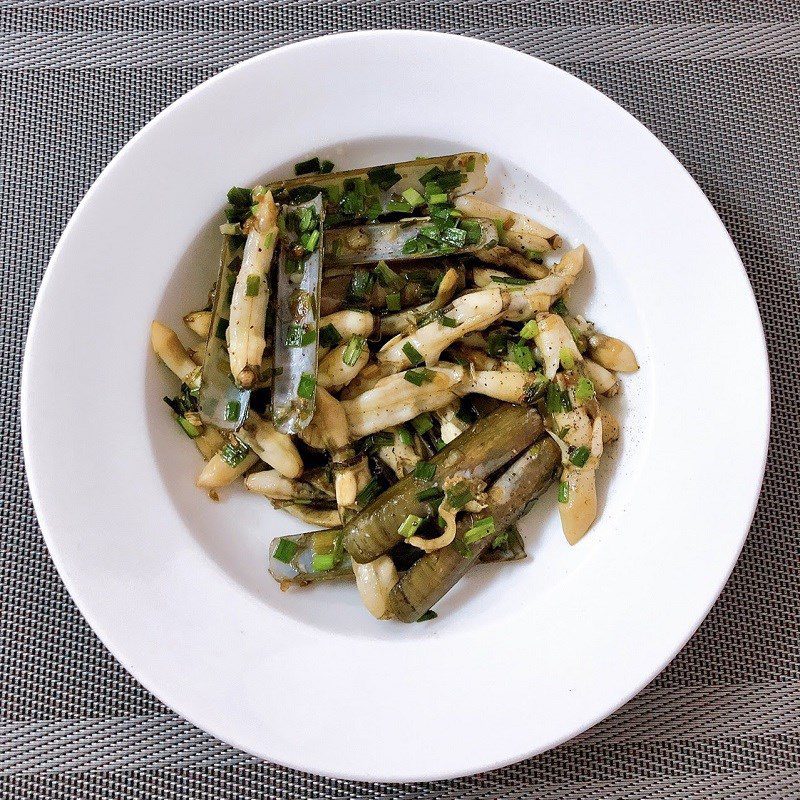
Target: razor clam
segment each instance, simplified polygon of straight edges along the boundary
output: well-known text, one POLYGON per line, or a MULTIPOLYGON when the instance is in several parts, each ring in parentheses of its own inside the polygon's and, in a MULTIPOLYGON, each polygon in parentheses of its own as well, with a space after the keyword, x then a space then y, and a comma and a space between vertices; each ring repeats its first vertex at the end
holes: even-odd
POLYGON ((323 250, 324 210, 321 193, 311 201, 281 207, 279 222, 280 244, 276 299, 276 313, 274 347, 276 368, 273 380, 272 415, 276 430, 288 434, 296 433, 307 426, 314 412, 318 358, 319 306, 323 250))
MULTIPOLYGON (((392 222, 327 230, 325 236, 326 266, 373 263, 383 261, 428 259, 445 255, 469 253, 493 247, 497 242, 496 225, 490 220, 474 220, 475 226, 470 229, 468 238, 466 229, 452 241, 427 239, 426 233, 439 235, 430 217, 414 217, 392 222), (415 249, 415 244, 422 240, 426 245, 425 249, 415 249)), ((449 230, 462 230, 454 226, 449 230)))
POLYGON ((438 181, 443 192, 449 199, 479 190, 486 185, 487 155, 475 152, 465 152, 457 154, 324 174, 312 174, 269 184, 276 201, 296 203, 310 199, 321 191, 325 197, 326 212, 331 216, 330 224, 352 224, 368 220, 373 221, 387 214, 408 213, 428 207, 423 203, 415 207, 402 193, 412 189, 418 194, 425 191, 426 183, 438 181))
POLYGON ((212 318, 201 374, 199 400, 201 417, 205 423, 230 431, 240 428, 246 419, 251 391, 240 389, 235 385, 231 372, 226 336, 230 315, 230 304, 238 270, 241 264, 241 249, 234 246, 232 235, 224 236, 214 300, 212 318))

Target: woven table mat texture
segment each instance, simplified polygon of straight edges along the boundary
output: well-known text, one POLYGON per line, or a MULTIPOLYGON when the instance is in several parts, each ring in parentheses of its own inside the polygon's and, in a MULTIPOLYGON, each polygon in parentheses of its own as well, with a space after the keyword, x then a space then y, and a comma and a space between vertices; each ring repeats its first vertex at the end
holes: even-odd
MULTIPOLYGON (((0 403, 2 455, 0 517, 0 798, 93 798, 157 800, 164 798, 353 798, 605 800, 695 798, 800 799, 800 385, 796 351, 800 336, 800 198, 800 2, 625 0, 614 2, 518 2, 510 0, 343 0, 64 2, 0 0, 0 187, 3 208, 0 321, 0 403), (130 137, 167 104, 226 66, 283 44, 338 31, 392 27, 433 29, 483 38, 544 58, 597 87, 635 115, 674 152, 713 202, 743 257, 764 322, 772 370, 773 428, 766 480, 751 532, 732 578, 708 618, 678 657, 645 691, 605 722, 556 750, 504 769, 454 781, 408 785, 371 784, 325 779, 259 761, 209 736, 175 715, 132 679, 90 631, 62 586, 41 537, 26 487, 19 431, 19 379, 29 315, 48 259, 74 208, 101 170, 130 137)), ((719 402, 736 402, 736 382, 748 376, 731 374, 731 394, 719 402)))

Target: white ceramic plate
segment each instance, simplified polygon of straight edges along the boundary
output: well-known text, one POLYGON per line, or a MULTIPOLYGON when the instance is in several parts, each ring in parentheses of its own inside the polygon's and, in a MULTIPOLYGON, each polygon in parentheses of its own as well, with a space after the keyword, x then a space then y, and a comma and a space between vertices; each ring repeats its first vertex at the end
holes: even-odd
POLYGON ((706 615, 736 562, 753 514, 764 468, 769 419, 768 372, 762 328, 741 261, 713 208, 683 168, 644 127, 603 95, 558 69, 510 50, 464 38, 416 32, 370 32, 323 38, 275 50, 230 69, 187 94, 143 129, 107 167, 75 212, 50 262, 33 314, 23 376, 23 434, 30 486, 44 536, 66 586, 98 636, 139 681, 187 719, 246 751, 283 764, 330 776, 395 780, 444 778, 497 767, 552 747, 604 718, 647 684, 674 656, 706 615), (156 317, 181 330, 180 315, 203 304, 214 273, 225 190, 291 172, 291 164, 313 153, 331 157, 340 168, 465 149, 489 152, 493 192, 512 208, 529 211, 562 232, 569 243, 586 242, 592 261, 570 300, 603 328, 633 343, 643 369, 623 382, 623 439, 603 462, 601 516, 593 531, 574 549, 564 542, 551 495, 527 521, 529 560, 517 566, 477 569, 441 603, 436 621, 412 626, 376 622, 363 611, 350 585, 283 594, 266 572, 266 542, 277 533, 301 531, 301 524, 238 490, 214 505, 192 486, 200 459, 160 401, 176 384, 148 349, 149 322, 156 317))

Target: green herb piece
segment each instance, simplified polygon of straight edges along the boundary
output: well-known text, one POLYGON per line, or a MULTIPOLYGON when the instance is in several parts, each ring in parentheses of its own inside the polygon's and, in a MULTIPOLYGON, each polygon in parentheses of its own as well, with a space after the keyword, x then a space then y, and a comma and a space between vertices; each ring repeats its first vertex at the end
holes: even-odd
POLYGON ((385 207, 386 212, 410 213, 414 210, 406 201, 395 201, 391 200, 386 202, 385 207))
POLYGON ((396 290, 402 289, 405 283, 404 279, 388 266, 385 261, 379 261, 373 271, 379 283, 384 287, 396 290))
POLYGON ((529 372, 533 371, 535 364, 531 350, 528 346, 520 343, 510 343, 508 347, 508 354, 512 361, 518 365, 522 370, 529 372))
POLYGON ((413 438, 411 433, 404 426, 398 427, 398 434, 401 442, 405 445, 413 445, 413 438))
POLYGON ((473 155, 466 160, 465 167, 466 172, 470 173, 474 171, 476 162, 475 156, 473 155))
POLYGON ((350 367, 355 366, 364 348, 366 341, 364 336, 354 335, 350 340, 343 353, 342 358, 343 363, 350 367))
POLYGON ((565 481, 560 481, 558 489, 558 503, 567 503, 569 499, 569 484, 565 481))
POLYGON ((539 251, 535 251, 531 249, 525 249, 525 254, 528 259, 539 264, 543 263, 543 253, 539 251))
POLYGON ((535 338, 540 332, 539 326, 535 320, 530 320, 524 325, 519 334, 521 338, 527 340, 535 338))
POLYGON ((261 278, 257 275, 251 275, 247 277, 246 288, 246 297, 254 297, 258 295, 260 288, 261 278))
POLYGON ((372 287, 373 277, 369 271, 361 269, 356 269, 353 274, 348 291, 349 296, 356 299, 361 299, 365 298, 368 292, 372 287))
POLYGON ((192 439, 197 438, 200 434, 200 430, 183 416, 179 415, 177 418, 178 423, 186 434, 192 439))
POLYGON ((579 379, 576 385, 575 392, 575 398, 580 402, 585 402, 592 399, 595 395, 595 389, 591 380, 582 376, 579 379))
POLYGON ((311 344, 316 341, 317 335, 316 331, 313 327, 311 328, 307 328, 303 334, 301 340, 301 346, 306 346, 311 344))
POLYGON ((294 165, 294 171, 296 176, 321 172, 321 166, 319 158, 315 156, 305 161, 300 162, 294 165))
POLYGON ((298 397, 308 400, 312 399, 314 395, 316 387, 316 379, 313 374, 303 373, 299 382, 297 392, 298 397))
POLYGON ((471 548, 461 539, 458 537, 456 537, 453 542, 453 546, 460 555, 465 559, 471 559, 473 555, 471 548))
POLYGON ((297 217, 298 221, 298 229, 300 233, 310 231, 316 226, 316 216, 315 209, 311 206, 307 206, 302 209, 297 217))
POLYGON ((366 437, 362 448, 373 452, 381 447, 388 446, 392 446, 394 443, 394 435, 389 432, 380 432, 366 437))
POLYGON ((342 337, 337 328, 331 323, 329 323, 320 329, 319 334, 319 343, 321 347, 328 348, 334 348, 342 341, 342 337))
POLYGON ((414 477, 427 481, 432 480, 436 473, 436 465, 426 461, 420 461, 415 466, 413 471, 414 477))
POLYGON ((551 382, 548 386, 545 404, 548 413, 563 413, 566 409, 563 400, 563 393, 555 382, 551 382))
POLYGON ((475 525, 466 532, 463 537, 465 544, 470 545, 490 535, 494 535, 495 529, 493 517, 489 516, 478 520, 475 525))
POLYGON ((551 308, 553 312, 561 316, 568 316, 569 312, 564 302, 563 298, 558 298, 551 308))
POLYGON ((376 478, 372 478, 356 496, 356 501, 359 506, 363 507, 367 505, 379 495, 381 491, 381 486, 376 478))
POLYGON ((229 442, 224 445, 219 452, 220 456, 225 463, 232 468, 237 468, 243 462, 249 451, 248 447, 237 440, 237 444, 233 444, 229 442))
POLYGON ((507 349, 508 334, 502 331, 491 331, 487 338, 487 351, 490 356, 495 357, 501 356, 507 349))
POLYGON ((248 188, 232 187, 227 194, 228 201, 231 205, 239 207, 245 207, 249 209, 252 204, 252 190, 248 188))
POLYGON ((441 239, 449 245, 459 249, 465 245, 467 236, 467 231, 457 227, 453 226, 445 229, 441 232, 441 239))
POLYGON ((442 438, 439 438, 435 440, 434 445, 437 452, 443 450, 446 445, 446 444, 442 438))
POLYGON ((326 159, 321 161, 320 166, 320 173, 327 174, 333 171, 334 167, 334 162, 326 159))
POLYGON ((445 494, 438 486, 432 486, 420 491, 416 496, 418 501, 423 502, 434 502, 443 499, 445 494))
POLYGON ((509 533, 506 531, 496 536, 493 541, 491 545, 492 549, 498 549, 507 545, 509 537, 509 533))
POLYGON ((409 513, 398 529, 398 534, 404 538, 409 538, 414 535, 424 520, 420 517, 409 513))
POLYGON ((332 570, 336 563, 336 559, 335 554, 331 553, 326 554, 314 554, 312 558, 312 570, 315 572, 323 572, 332 570))
POLYGON ((565 347, 560 349, 559 356, 560 363, 565 370, 573 370, 575 367, 575 360, 572 351, 565 347))
POLYGON ((452 191, 461 185, 465 181, 465 177, 459 170, 452 170, 448 171, 442 172, 433 179, 441 186, 443 191, 452 191))
POLYGON ((510 276, 492 275, 492 282, 504 285, 513 286, 526 286, 532 283, 530 279, 512 277, 510 276))
POLYGON ((303 261, 295 259, 287 255, 284 260, 284 270, 287 275, 302 273, 305 267, 303 261))
POLYGON ((424 368, 417 370, 409 370, 404 373, 404 379, 413 384, 419 387, 425 383, 433 380, 434 373, 430 370, 424 368))
POLYGON ((367 176, 370 182, 374 185, 385 191, 390 188, 400 180, 402 176, 397 172, 394 165, 384 165, 386 166, 377 167, 368 171, 367 176))
POLYGON ((314 230, 310 233, 301 235, 300 243, 307 252, 313 252, 316 248, 320 239, 320 234, 319 230, 314 230))
POLYGON ((306 330, 304 325, 291 323, 287 326, 284 341, 286 347, 298 347, 302 346, 303 338, 306 330))
POLYGON ((583 467, 587 462, 591 454, 591 452, 589 448, 585 446, 579 446, 569 456, 569 461, 574 465, 578 467, 583 467))
POLYGON ((393 312, 400 311, 402 307, 401 294, 397 292, 393 292, 386 295, 386 307, 388 311, 393 312))
POLYGON ((411 423, 417 433, 421 435, 430 430, 433 426, 433 422, 430 413, 426 412, 411 420, 411 423))
POLYGON ((481 224, 474 220, 464 219, 460 223, 460 228, 466 232, 465 245, 475 245, 480 241, 482 234, 481 224))
POLYGON ((460 323, 454 318, 447 316, 441 316, 437 318, 441 325, 445 327, 452 328, 458 327, 460 323))
POLYGON ((432 205, 441 204, 447 203, 449 198, 447 194, 442 193, 440 194, 433 194, 428 197, 428 203, 432 205))
POLYGON ((459 509, 475 498, 467 483, 463 481, 447 490, 446 495, 450 506, 454 509, 459 509))
POLYGON ((290 539, 284 538, 280 538, 273 554, 274 558, 282 563, 289 564, 296 554, 299 548, 296 542, 290 539))
POLYGON ((235 400, 230 400, 226 406, 224 416, 225 420, 229 422, 236 422, 239 418, 241 407, 240 402, 235 400))
POLYGON ((408 359, 412 366, 416 366, 420 364, 424 361, 423 357, 410 342, 406 342, 401 349, 408 359))
POLYGON ((425 199, 417 190, 412 187, 410 187, 402 192, 403 199, 412 206, 412 208, 425 204, 425 199))

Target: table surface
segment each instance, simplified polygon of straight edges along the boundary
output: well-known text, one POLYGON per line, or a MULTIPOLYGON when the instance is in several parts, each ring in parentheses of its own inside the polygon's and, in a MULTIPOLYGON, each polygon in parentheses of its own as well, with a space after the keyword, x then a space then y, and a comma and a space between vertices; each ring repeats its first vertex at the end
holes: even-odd
MULTIPOLYGON (((800 441, 797 343, 800 338, 800 204, 797 187, 800 161, 800 3, 633 0, 613 2, 516 2, 509 0, 286 0, 64 2, 0 0, 0 190, 2 194, 0 340, 2 469, 0 473, 0 798, 374 798, 703 798, 800 798, 800 441), (674 662, 639 696, 595 729, 548 753, 499 771, 437 784, 385 785, 328 780, 263 763, 220 742, 182 720, 137 684, 104 648, 78 613, 56 574, 40 535, 25 483, 18 422, 19 375, 28 320, 43 269, 72 211, 99 172, 130 137, 168 103, 226 66, 281 44, 331 32, 388 27, 429 28, 485 38, 544 58, 597 87, 635 115, 675 153, 710 197, 741 252, 764 320, 773 378, 773 430, 765 484, 749 538, 731 580, 705 623, 674 662)), ((731 395, 719 402, 736 402, 736 383, 748 375, 731 374, 731 395)))

